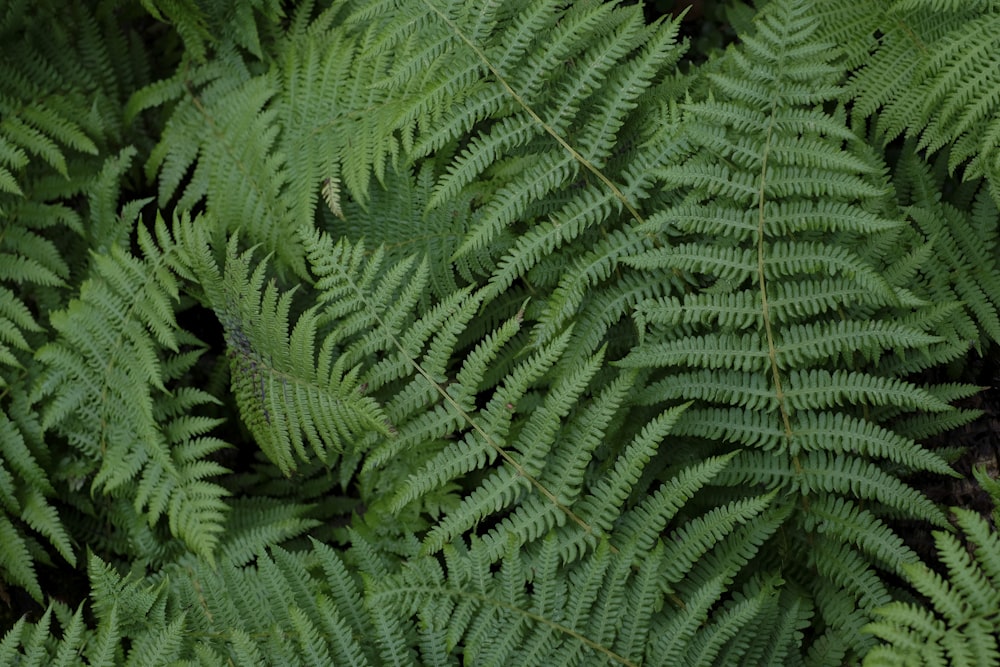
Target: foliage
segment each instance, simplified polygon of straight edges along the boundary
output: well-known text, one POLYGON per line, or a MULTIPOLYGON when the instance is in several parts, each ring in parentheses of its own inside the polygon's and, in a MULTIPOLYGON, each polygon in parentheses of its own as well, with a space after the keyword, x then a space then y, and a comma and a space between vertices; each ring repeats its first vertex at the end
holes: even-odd
POLYGON ((934 532, 938 555, 945 568, 946 579, 922 562, 906 567, 907 578, 927 602, 924 606, 899 600, 877 610, 877 619, 867 630, 887 641, 887 645, 879 646, 866 656, 865 665, 994 665, 1000 663, 1000 646, 998 642, 1000 623, 997 611, 1000 606, 1000 541, 995 527, 1000 518, 1000 484, 987 476, 984 468, 978 468, 975 475, 992 497, 995 507, 991 521, 964 508, 954 508, 955 521, 962 532, 960 537, 944 531, 934 532))
POLYGON ((11 3, 0 18, 6 49, 0 69, 0 599, 32 597, 39 613, 10 621, 0 644, 2 664, 553 664, 786 665, 905 664, 907 651, 968 664, 997 662, 995 529, 967 510, 954 511, 975 555, 954 536, 945 511, 921 493, 916 477, 955 475, 932 438, 979 416, 958 406, 979 387, 939 378, 999 342, 997 83, 988 41, 1000 15, 991 3, 887 2, 861 7, 833 0, 732 3, 736 43, 686 57, 680 19, 646 22, 640 7, 610 2, 411 0, 242 3, 78 0, 70 3, 11 3), (897 528, 902 519, 933 524, 947 577, 935 573, 897 528), (63 592, 57 580, 80 582, 80 595, 63 592))

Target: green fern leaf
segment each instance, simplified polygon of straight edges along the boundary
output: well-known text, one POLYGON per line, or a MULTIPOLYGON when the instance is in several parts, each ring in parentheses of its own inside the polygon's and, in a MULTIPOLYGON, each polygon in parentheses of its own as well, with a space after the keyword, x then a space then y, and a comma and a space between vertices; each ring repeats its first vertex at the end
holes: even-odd
MULTIPOLYGON (((60 430, 87 460, 93 461, 93 489, 111 493, 137 483, 136 511, 145 511, 152 524, 166 511, 172 532, 208 558, 216 545, 225 506, 219 499, 226 492, 203 478, 221 473, 223 469, 200 459, 221 446, 219 441, 190 439, 206 427, 179 428, 185 419, 173 422, 174 433, 160 426, 159 419, 164 416, 153 397, 163 396, 172 373, 183 374, 198 357, 180 354, 168 363, 171 352, 178 352, 187 339, 175 322, 173 303, 179 292, 175 277, 167 268, 172 241, 161 218, 156 227, 159 245, 147 231, 140 229, 139 244, 146 259, 133 258, 115 245, 109 255, 95 257, 91 277, 81 286, 80 297, 50 319, 61 337, 39 349, 35 357, 48 368, 39 382, 36 400, 46 399, 42 427, 60 430)), ((175 410, 182 411, 215 399, 201 392, 175 395, 175 410)))
POLYGON ((911 563, 904 567, 907 578, 929 602, 927 608, 901 602, 893 602, 877 610, 877 618, 864 629, 886 642, 872 650, 866 658, 865 665, 917 664, 922 665, 984 665, 1000 663, 1000 645, 997 641, 996 609, 1000 603, 1000 580, 996 556, 999 543, 995 532, 982 517, 968 510, 955 509, 955 515, 959 525, 975 546, 974 554, 957 537, 942 531, 935 531, 935 542, 942 561, 947 570, 947 579, 921 563, 911 563))
MULTIPOLYGON (((287 475, 294 471, 296 459, 308 462, 313 455, 327 461, 332 452, 343 450, 353 434, 371 430, 388 431, 378 405, 359 391, 358 369, 346 367, 348 355, 336 357, 333 338, 322 344, 317 356, 319 317, 315 311, 305 311, 289 334, 289 315, 292 293, 280 294, 273 281, 264 287, 266 262, 251 273, 252 252, 237 254, 235 237, 229 246, 224 276, 214 278, 222 287, 216 291, 213 304, 226 330, 234 391, 243 416, 265 454, 287 475)), ((337 269, 336 259, 331 259, 325 270, 337 269)), ((344 267, 344 277, 349 279, 351 267, 344 267)))

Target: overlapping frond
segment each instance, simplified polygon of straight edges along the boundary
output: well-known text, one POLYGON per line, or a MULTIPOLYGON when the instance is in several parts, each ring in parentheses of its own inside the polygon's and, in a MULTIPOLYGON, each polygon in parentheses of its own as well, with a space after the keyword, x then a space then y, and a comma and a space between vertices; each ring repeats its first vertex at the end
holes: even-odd
MULTIPOLYGON (((920 149, 935 152, 949 146, 949 169, 954 170, 963 166, 965 178, 986 177, 990 182, 995 199, 1000 175, 1000 122, 996 119, 1000 100, 1000 82, 995 37, 1000 19, 997 7, 989 3, 896 2, 886 11, 871 9, 849 43, 864 43, 873 49, 853 77, 847 92, 856 102, 857 114, 874 121, 879 133, 889 140, 901 134, 915 138, 920 149), (876 33, 878 37, 875 46, 870 42, 876 33)), ((843 12, 830 10, 829 25, 836 25, 843 12)))
POLYGON ((896 181, 907 214, 933 250, 920 264, 919 274, 927 283, 927 291, 939 299, 951 299, 961 302, 963 309, 941 324, 953 329, 949 334, 972 342, 979 351, 988 340, 1000 341, 1000 270, 996 261, 997 235, 997 204, 990 196, 986 187, 977 187, 973 202, 968 211, 940 196, 945 177, 943 159, 935 165, 925 164, 913 150, 907 150, 901 156, 896 169, 896 181))
POLYGON ((5 74, 0 94, 0 194, 25 196, 31 185, 25 182, 25 175, 43 165, 68 179, 67 153, 98 154, 96 141, 103 132, 99 119, 81 114, 81 109, 86 109, 85 95, 97 92, 95 82, 82 61, 77 59, 80 51, 69 43, 66 34, 41 34, 48 22, 37 25, 32 19, 28 3, 14 3, 6 12, 0 24, 0 36, 6 44, 16 39, 24 46, 16 51, 6 50, 1 65, 5 74))
POLYGON ((130 52, 128 28, 113 14, 105 13, 91 3, 68 2, 57 7, 28 2, 8 2, 0 17, 0 37, 6 46, 0 58, 0 399, 0 530, 0 568, 5 582, 24 589, 41 602, 44 594, 36 577, 36 563, 54 562, 76 564, 77 536, 53 499, 76 474, 71 465, 61 466, 60 445, 52 441, 30 396, 40 369, 34 353, 54 336, 48 314, 64 307, 77 286, 81 267, 88 261, 86 245, 98 235, 93 220, 111 221, 96 210, 108 204, 117 214, 119 182, 132 149, 122 149, 117 160, 112 154, 131 137, 121 120, 121 108, 130 87, 141 85, 146 75, 146 54, 130 52))
POLYGON ((873 666, 906 665, 1000 665, 997 610, 1000 606, 1000 544, 995 522, 1000 515, 1000 486, 982 469, 977 469, 975 475, 994 500, 993 522, 968 509, 954 508, 954 515, 959 534, 935 530, 934 539, 943 570, 936 571, 924 563, 911 563, 905 567, 906 577, 927 603, 896 601, 876 609, 876 619, 864 628, 884 642, 867 654, 864 664, 873 666))
POLYGON ((236 4, 221 2, 193 2, 189 0, 141 0, 142 6, 156 19, 173 26, 184 43, 185 48, 192 59, 198 62, 204 61, 209 52, 219 48, 235 45, 246 49, 257 57, 263 57, 261 33, 266 34, 284 14, 281 3, 276 0, 253 0, 249 2, 236 4))
MULTIPOLYGON (((233 392, 245 422, 264 453, 286 475, 296 469, 296 461, 329 460, 331 455, 353 446, 357 438, 371 429, 388 434, 389 425, 378 404, 366 395, 359 377, 361 356, 353 357, 339 349, 344 337, 333 335, 321 338, 318 332, 326 315, 314 308, 303 312, 293 326, 289 323, 294 291, 281 293, 273 280, 264 285, 269 267, 265 260, 252 269, 254 251, 239 253, 235 236, 229 244, 223 274, 213 265, 201 264, 195 271, 203 282, 214 285, 208 292, 208 305, 214 309, 225 331, 233 392)), ((379 267, 359 267, 356 261, 362 255, 347 247, 343 255, 323 255, 327 271, 341 270, 344 281, 371 279, 379 267)), ((406 274, 405 269, 389 276, 380 293, 371 295, 369 302, 350 302, 356 312, 367 313, 391 299, 406 274)), ((357 297, 355 293, 335 295, 333 288, 327 292, 331 311, 344 304, 345 297, 357 297)), ((350 321, 349 312, 339 312, 338 316, 350 321)), ((192 255, 203 252, 204 248, 191 248, 192 255)))
POLYGON ((978 391, 967 383, 929 381, 925 372, 1000 342, 996 241, 995 3, 911 0, 852 7, 829 0, 776 0, 730 4, 736 44, 679 66, 681 20, 648 22, 638 4, 593 0, 315 0, 301 3, 156 0, 58 3, 13 1, 0 17, 0 34, 14 45, 0 57, 0 571, 0 599, 19 586, 48 609, 3 631, 2 664, 506 664, 829 665, 904 660, 910 648, 931 662, 996 663, 996 536, 984 519, 958 513, 973 549, 944 531, 936 538, 947 578, 932 572, 894 526, 899 519, 949 526, 945 512, 916 489, 915 476, 953 475, 946 456, 923 441, 978 415, 952 406, 978 391), (89 599, 71 585, 55 599, 38 565, 58 559, 74 567, 82 544, 90 550, 89 599), (125 191, 156 194, 177 223, 142 213, 149 199, 120 202, 125 191))
POLYGON ((169 266, 173 241, 163 220, 158 218, 155 237, 144 229, 139 230, 140 258, 116 246, 106 255, 94 255, 91 274, 67 308, 51 315, 52 326, 60 337, 40 348, 35 356, 45 367, 34 398, 43 408, 42 428, 59 433, 69 443, 82 469, 77 474, 87 479, 93 491, 133 498, 135 510, 152 524, 166 515, 171 533, 185 541, 192 550, 210 558, 218 539, 225 512, 224 490, 211 480, 225 470, 205 458, 225 445, 221 441, 203 437, 216 422, 191 416, 192 409, 217 400, 197 388, 169 387, 197 361, 199 353, 189 335, 177 326, 173 304, 178 298, 178 281, 169 266))

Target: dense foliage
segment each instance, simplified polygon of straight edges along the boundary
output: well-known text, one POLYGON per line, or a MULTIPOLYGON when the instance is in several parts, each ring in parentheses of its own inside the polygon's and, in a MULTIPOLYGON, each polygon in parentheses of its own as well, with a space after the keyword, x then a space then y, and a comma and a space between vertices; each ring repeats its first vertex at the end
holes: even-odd
MULTIPOLYGON (((1000 664, 1000 549, 994 517, 935 504, 915 480, 951 476, 958 450, 932 444, 980 414, 961 405, 981 388, 959 378, 969 360, 994 355, 999 336, 1000 12, 995 2, 795 0, 702 3, 698 35, 680 17, 649 21, 640 5, 546 0, 65 1, 8 1, 0 14, 0 335, 0 607, 5 608, 0 663, 26 665, 628 664, 685 665, 1000 664), (933 526, 938 555, 913 549, 900 526, 933 526)), ((1000 486, 981 469, 976 480, 999 501, 1000 486)))

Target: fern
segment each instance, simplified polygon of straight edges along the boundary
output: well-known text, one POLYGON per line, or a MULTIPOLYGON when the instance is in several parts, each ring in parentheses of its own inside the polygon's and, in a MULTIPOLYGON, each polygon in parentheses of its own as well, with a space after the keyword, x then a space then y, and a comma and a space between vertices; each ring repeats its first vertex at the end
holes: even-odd
POLYGON ((684 53, 682 20, 647 22, 640 6, 611 2, 422 0, 418 2, 142 2, 12 3, 0 20, 10 46, 0 63, 0 601, 25 591, 45 608, 4 628, 0 654, 3 664, 510 664, 831 665, 903 661, 910 648, 932 661, 996 663, 993 541, 986 522, 960 510, 957 521, 979 551, 940 531, 938 575, 900 534, 900 519, 947 529, 948 515, 918 489, 925 479, 955 473, 929 439, 980 415, 959 405, 980 388, 935 377, 960 368, 971 349, 988 356, 999 339, 992 75, 988 50, 994 7, 925 0, 853 8, 841 3, 780 0, 726 8, 738 38, 728 49, 684 53), (66 575, 67 590, 52 591, 49 574, 66 575), (75 568, 87 548, 87 581, 75 568))
POLYGON ((960 300, 964 307, 964 316, 953 321, 954 332, 949 335, 972 341, 982 351, 985 341, 978 331, 996 342, 1000 333, 997 304, 994 295, 998 286, 995 255, 996 231, 989 221, 996 219, 996 204, 983 187, 979 187, 968 214, 951 202, 941 200, 935 192, 943 183, 943 159, 933 166, 922 163, 912 151, 903 154, 897 169, 900 193, 907 193, 909 199, 907 211, 926 241, 936 251, 921 263, 920 271, 929 284, 929 290, 939 298, 960 300))
MULTIPOLYGON (((368 429, 389 431, 377 405, 359 389, 358 370, 348 366, 349 355, 335 356, 339 342, 332 337, 317 342, 318 314, 310 310, 302 314, 289 335, 288 322, 292 293, 279 294, 273 282, 261 293, 267 264, 262 264, 250 275, 251 252, 236 255, 235 236, 228 248, 225 277, 219 276, 215 267, 201 267, 199 278, 206 285, 224 285, 209 292, 209 299, 225 328, 230 360, 234 395, 248 425, 264 452, 286 474, 294 469, 295 458, 308 461, 312 454, 327 461, 330 451, 342 451, 346 444, 368 429)), ((358 271, 358 266, 349 264, 352 252, 347 250, 343 271, 358 271)), ((340 258, 330 255, 329 261, 335 265, 340 258)))
MULTIPOLYGON (((35 628, 22 622, 3 638, 0 656, 78 653, 85 645, 92 662, 100 653, 110 658, 102 664, 133 664, 164 654, 174 661, 197 658, 205 664, 225 664, 226 660, 249 659, 307 664, 313 661, 362 664, 426 664, 435 654, 446 664, 457 664, 457 657, 488 661, 509 658, 521 664, 550 664, 557 656, 586 664, 611 658, 622 664, 638 664, 650 645, 647 636, 662 606, 663 588, 656 585, 656 574, 670 558, 662 543, 633 568, 632 557, 605 544, 574 566, 561 566, 557 539, 551 535, 532 556, 522 557, 512 551, 494 575, 486 550, 455 545, 444 550, 447 573, 435 558, 412 558, 406 567, 383 571, 366 551, 364 538, 354 536, 365 577, 359 580, 335 550, 316 542, 310 552, 298 555, 276 549, 272 555, 260 554, 251 568, 168 567, 169 577, 123 577, 94 557, 90 564, 96 629, 79 629, 80 611, 73 618, 59 641, 44 620, 35 628), (202 637, 196 646, 177 641, 186 632, 202 637), (110 645, 127 640, 129 649, 107 651, 110 645), (626 621, 625 609, 634 610, 636 624, 626 621), (509 627, 507 634, 493 632, 498 627, 509 627), (563 578, 556 573, 565 567, 571 568, 563 578), (408 620, 412 615, 421 621, 416 627, 408 620), (360 642, 357 637, 373 637, 375 641, 360 642), (628 650, 633 659, 615 651, 628 650)), ((767 592, 750 589, 746 596, 760 603, 767 592)))
POLYGON ((266 0, 255 0, 249 3, 233 6, 228 3, 161 2, 154 0, 140 0, 143 7, 156 19, 173 25, 184 42, 186 52, 196 61, 204 61, 210 51, 220 47, 220 43, 242 47, 258 57, 263 57, 262 33, 284 15, 279 3, 266 0))
MULTIPOLYGON (((894 602, 877 610, 877 618, 865 628, 884 642, 866 655, 865 665, 990 665, 1000 663, 1000 646, 997 642, 997 609, 1000 604, 1000 565, 997 561, 1000 546, 994 523, 971 511, 955 507, 953 512, 960 535, 935 530, 934 539, 945 577, 925 564, 912 564, 905 569, 907 579, 928 603, 927 607, 911 602, 894 602)), ((991 493, 995 506, 1000 499, 996 481, 990 479, 982 469, 976 469, 975 477, 991 493)), ((999 512, 994 511, 994 522, 999 512)))
MULTIPOLYGON (((707 451, 732 450, 739 453, 718 481, 737 487, 777 489, 799 499, 788 520, 798 534, 808 534, 815 506, 825 506, 821 531, 842 534, 859 503, 875 497, 880 505, 944 524, 944 515, 872 458, 880 456, 861 444, 874 427, 897 443, 881 455, 907 458, 914 469, 948 473, 945 463, 908 438, 890 434, 879 423, 879 413, 940 412, 950 409, 938 397, 893 374, 893 358, 909 349, 947 348, 944 340, 896 320, 898 306, 919 309, 928 303, 912 290, 885 280, 891 265, 872 249, 901 236, 879 165, 846 126, 842 112, 824 113, 819 105, 840 95, 830 53, 809 39, 816 27, 803 4, 778 3, 758 20, 756 35, 711 77, 709 98, 685 105, 690 148, 687 159, 658 173, 667 186, 678 190, 676 205, 650 217, 642 228, 661 246, 624 258, 625 265, 646 271, 669 269, 693 274, 703 288, 665 301, 640 303, 645 339, 619 363, 635 369, 657 368, 642 395, 645 401, 698 400, 678 425, 678 432, 702 438, 707 451), (858 363, 881 371, 850 371, 858 363), (779 300, 792 292, 796 301, 779 300), (824 501, 839 496, 835 507, 824 501)), ((885 560, 886 534, 875 520, 847 539, 866 554, 854 560, 857 567, 882 567, 899 572, 900 562, 914 562, 913 554, 885 560)), ((814 577, 841 577, 824 564, 826 547, 818 546, 797 583, 820 599, 827 594, 814 577)), ((816 602, 819 617, 860 655, 867 649, 863 638, 854 636, 854 617, 826 616, 823 603, 816 602)), ((860 610, 873 610, 860 585, 846 588, 860 610)), ((781 559, 791 546, 775 544, 772 559, 781 559)))
MULTIPOLYGON (((854 12, 858 17, 848 23, 852 28, 841 41, 857 56, 856 64, 864 63, 856 72, 847 91, 860 118, 874 119, 877 132, 888 140, 903 134, 914 139, 920 149, 935 152, 948 147, 948 168, 954 170, 961 166, 967 179, 984 177, 989 181, 993 198, 997 199, 997 151, 1000 126, 996 120, 999 85, 996 77, 995 52, 991 42, 998 18, 996 7, 990 3, 895 2, 885 11, 874 6, 854 12)), ((844 25, 845 11, 834 3, 823 3, 828 26, 844 25)))
POLYGON ((129 134, 117 119, 128 87, 140 85, 146 77, 146 58, 140 53, 129 59, 129 34, 114 18, 81 3, 68 3, 58 8, 17 2, 8 4, 0 20, 0 37, 19 47, 6 49, 0 61, 4 74, 0 89, 0 326, 0 483, 2 490, 0 569, 6 582, 25 588, 40 602, 44 594, 38 580, 36 564, 49 564, 56 552, 60 563, 76 564, 75 540, 54 499, 77 473, 60 464, 59 448, 48 439, 41 417, 29 397, 40 370, 33 355, 52 335, 47 313, 64 307, 76 282, 82 246, 101 207, 118 207, 119 180, 128 160, 128 148, 120 153, 123 168, 114 169, 116 147, 129 134), (105 179, 97 174, 107 168, 105 179))
MULTIPOLYGON (((158 219, 156 240, 143 229, 138 234, 145 261, 130 256, 116 247, 107 256, 95 256, 92 275, 81 287, 79 298, 50 318, 60 338, 38 349, 37 357, 47 368, 39 380, 35 401, 44 401, 42 427, 60 432, 81 461, 92 462, 82 475, 91 479, 92 490, 119 495, 125 485, 137 485, 125 498, 134 498, 132 511, 144 513, 150 525, 166 514, 172 534, 184 540, 192 549, 211 559, 225 511, 224 490, 207 479, 225 471, 204 458, 225 445, 220 440, 200 437, 216 422, 188 415, 191 409, 215 400, 206 393, 193 388, 178 389, 169 394, 164 380, 177 379, 197 360, 198 350, 184 350, 181 346, 194 342, 177 326, 171 301, 177 300, 178 286, 165 254, 173 244, 165 223, 158 219)), ((117 509, 126 513, 119 521, 128 521, 128 503, 117 509)))

